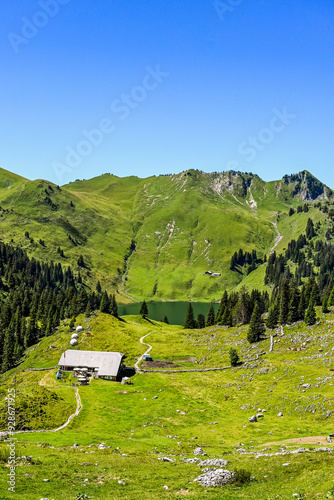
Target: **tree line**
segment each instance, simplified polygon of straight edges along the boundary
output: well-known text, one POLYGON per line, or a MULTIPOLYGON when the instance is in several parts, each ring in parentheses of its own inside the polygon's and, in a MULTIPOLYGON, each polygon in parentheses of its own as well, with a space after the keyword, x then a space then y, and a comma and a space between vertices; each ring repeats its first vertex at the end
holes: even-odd
POLYGON ((100 283, 95 291, 91 291, 82 281, 80 274, 75 275, 71 267, 63 268, 61 264, 40 262, 34 258, 29 258, 25 251, 0 241, 0 371, 5 372, 17 364, 23 354, 24 350, 36 343, 41 337, 51 335, 64 318, 74 318, 79 314, 84 313, 88 316, 95 310, 99 309, 103 312, 112 314, 117 317, 117 304, 114 295, 109 296, 107 292, 102 292, 100 283))

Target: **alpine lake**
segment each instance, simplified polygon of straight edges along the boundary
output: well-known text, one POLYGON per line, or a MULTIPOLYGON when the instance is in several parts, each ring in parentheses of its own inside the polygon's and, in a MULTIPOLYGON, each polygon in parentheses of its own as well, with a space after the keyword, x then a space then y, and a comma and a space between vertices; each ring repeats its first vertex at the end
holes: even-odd
MULTIPOLYGON (((166 315, 170 324, 183 325, 185 321, 187 309, 190 302, 147 302, 148 310, 148 317, 156 321, 162 321, 166 315)), ((142 303, 133 303, 131 304, 118 304, 118 312, 119 316, 130 315, 138 315, 142 303)), ((211 303, 195 302, 191 302, 193 308, 195 320, 198 314, 202 313, 206 319, 211 303)), ((219 305, 218 303, 213 303, 215 313, 217 312, 219 305)))

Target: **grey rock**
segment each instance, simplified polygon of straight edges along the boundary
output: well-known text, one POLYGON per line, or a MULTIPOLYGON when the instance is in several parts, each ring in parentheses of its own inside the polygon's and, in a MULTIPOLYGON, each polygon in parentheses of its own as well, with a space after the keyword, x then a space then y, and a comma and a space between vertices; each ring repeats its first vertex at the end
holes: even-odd
POLYGON ((203 450, 201 447, 196 447, 194 450, 194 455, 201 455, 205 456, 207 455, 203 450))
POLYGON ((254 423, 252 422, 257 422, 257 417, 254 415, 248 418, 249 422, 254 423))
POLYGON ((227 460, 219 459, 208 459, 206 460, 197 462, 200 467, 208 466, 211 467, 225 467, 228 463, 228 461, 227 460))
POLYGON ((159 457, 158 460, 160 461, 172 463, 174 462, 174 460, 168 457, 159 457))
POLYGON ((220 469, 215 470, 207 472, 199 476, 194 480, 203 486, 209 487, 214 486, 221 486, 233 482, 234 478, 234 472, 228 470, 220 469))

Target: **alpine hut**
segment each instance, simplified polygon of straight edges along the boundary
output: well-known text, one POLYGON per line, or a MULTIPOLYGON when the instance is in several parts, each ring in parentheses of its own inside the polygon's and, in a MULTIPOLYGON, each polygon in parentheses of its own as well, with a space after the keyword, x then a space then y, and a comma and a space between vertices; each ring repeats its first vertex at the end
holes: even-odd
POLYGON ((119 379, 123 368, 123 361, 125 357, 123 353, 115 352, 87 351, 75 350, 66 350, 61 357, 58 364, 62 371, 71 371, 75 369, 78 371, 83 368, 87 368, 87 371, 94 372, 98 378, 109 380, 115 380, 119 379))

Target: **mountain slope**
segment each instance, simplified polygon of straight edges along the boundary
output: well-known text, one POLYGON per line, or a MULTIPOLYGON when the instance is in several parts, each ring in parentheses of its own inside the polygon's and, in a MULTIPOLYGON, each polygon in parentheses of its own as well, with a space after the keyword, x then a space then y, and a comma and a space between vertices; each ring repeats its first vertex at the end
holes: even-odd
MULTIPOLYGON (((332 198, 334 193, 306 171, 272 182, 265 182, 256 175, 231 172, 209 174, 192 170, 173 175, 145 178, 131 177, 121 178, 107 174, 88 180, 77 181, 61 187, 43 180, 30 181, 0 169, 0 199, 2 209, 0 220, 0 236, 6 242, 12 242, 25 248, 30 256, 68 264, 81 273, 93 287, 99 279, 104 288, 117 291, 119 301, 139 300, 153 297, 158 300, 191 298, 205 300, 219 299, 224 288, 231 290, 242 281, 243 276, 230 270, 230 260, 233 253, 241 248, 245 251, 255 250, 260 258, 268 254, 275 244, 278 235, 282 236, 279 246, 284 247, 290 239, 305 230, 304 223, 292 226, 287 223, 289 209, 307 201, 332 198), (79 256, 83 256, 85 267, 76 266, 79 256), (205 275, 206 271, 220 273, 215 277, 205 275)), ((325 218, 310 204, 310 217, 325 218)), ((305 219, 304 214, 299 214, 298 220, 305 219)))

